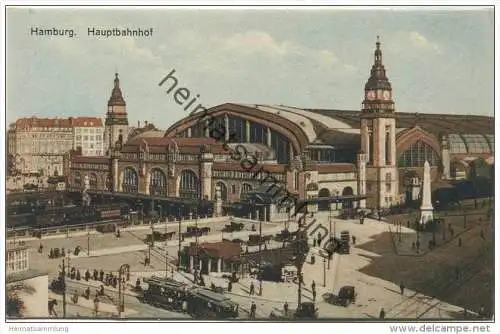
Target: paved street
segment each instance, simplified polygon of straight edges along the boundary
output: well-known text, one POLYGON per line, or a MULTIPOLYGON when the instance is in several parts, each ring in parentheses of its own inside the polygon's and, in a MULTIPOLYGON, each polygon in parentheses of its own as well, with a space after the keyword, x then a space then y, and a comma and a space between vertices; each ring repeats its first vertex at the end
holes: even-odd
MULTIPOLYGON (((311 283, 315 280, 317 293, 317 304, 320 318, 377 318, 381 308, 385 309, 388 318, 450 318, 454 314, 463 310, 407 289, 402 296, 396 284, 363 273, 359 270, 366 266, 375 258, 384 254, 377 254, 377 249, 366 250, 356 247, 372 242, 373 238, 383 233, 388 233, 390 224, 366 218, 362 226, 358 220, 345 221, 336 219, 332 224, 337 234, 345 230, 356 237, 356 246, 351 249, 351 254, 343 255, 335 254, 328 268, 318 253, 319 249, 313 247, 309 254, 316 253, 316 263, 311 265, 309 256, 303 270, 304 274, 304 284, 302 292, 302 301, 312 301, 311 283), (346 308, 329 304, 323 301, 321 296, 325 293, 336 293, 344 285, 354 285, 357 293, 356 303, 346 308)), ((146 267, 143 262, 149 251, 148 246, 142 241, 151 230, 144 230, 123 231, 120 239, 112 234, 95 235, 91 237, 91 253, 89 258, 85 252, 80 256, 70 259, 70 266, 79 269, 82 275, 87 270, 102 269, 106 272, 116 272, 121 264, 128 263, 131 269, 131 283, 137 279, 154 275, 165 276, 165 252, 164 243, 157 243, 151 251, 151 265, 146 267)), ((247 276, 233 286, 233 292, 227 295, 239 304, 242 318, 246 318, 253 300, 257 306, 257 318, 268 318, 271 312, 280 315, 283 311, 283 305, 286 300, 291 310, 297 306, 297 284, 263 282, 263 296, 250 296, 247 292, 252 281, 258 293, 259 282, 247 276)), ((44 246, 44 254, 40 254, 34 249, 31 254, 32 268, 48 270, 53 278, 59 270, 63 259, 48 259, 47 252, 52 247, 64 247, 71 248, 86 243, 88 237, 71 237, 71 238, 43 240, 44 246)), ((131 291, 127 290, 125 317, 141 317, 145 318, 177 317, 180 315, 139 303, 131 291)), ((255 233, 247 230, 233 233, 220 233, 224 223, 211 227, 211 231, 207 236, 199 237, 199 242, 211 242, 235 238, 247 239, 249 234, 255 233)), ((100 317, 108 317, 116 314, 116 289, 106 288, 110 299, 102 301, 100 317)), ((68 306, 68 312, 82 316, 92 316, 93 304, 86 305, 84 300, 77 305, 68 306)), ((83 291, 86 285, 91 286, 91 291, 95 291, 101 283, 87 281, 70 282, 70 288, 83 291)), ((178 246, 178 241, 173 240, 166 243, 170 262, 175 263, 178 246)), ((276 234, 282 229, 282 225, 264 223, 263 234, 276 234)), ((191 284, 190 274, 173 272, 174 279, 191 284)), ((206 277, 207 287, 212 281, 218 286, 227 286, 227 280, 213 277, 206 277)), ((325 226, 329 226, 327 217, 319 217, 317 221, 325 226)), ((39 241, 29 241, 32 247, 37 248, 39 241)), ((188 245, 194 238, 184 240, 183 245, 188 245)), ((178 229, 178 226, 169 226, 168 231, 178 229)), ((290 230, 296 229, 296 224, 292 224, 290 230)), ((409 229, 404 233, 413 233, 409 229)))
MULTIPOLYGON (((90 318, 95 317, 94 306, 93 300, 87 300, 81 296, 87 287, 91 287, 91 297, 95 296, 94 291, 96 290, 94 286, 84 281, 79 281, 67 280, 67 317, 75 317, 90 318), (76 304, 71 301, 71 297, 75 293, 79 295, 78 303, 76 304)), ((133 294, 126 293, 124 298, 125 304, 125 311, 122 317, 129 318, 168 319, 187 319, 190 318, 187 314, 173 312, 158 308, 153 307, 147 304, 141 303, 133 294)), ((117 317, 118 294, 116 289, 111 289, 105 288, 105 297, 100 297, 100 301, 98 307, 97 317, 108 318, 113 317, 117 317)), ((56 311, 59 317, 63 315, 63 309, 62 296, 50 292, 50 297, 59 301, 56 307, 56 311)))

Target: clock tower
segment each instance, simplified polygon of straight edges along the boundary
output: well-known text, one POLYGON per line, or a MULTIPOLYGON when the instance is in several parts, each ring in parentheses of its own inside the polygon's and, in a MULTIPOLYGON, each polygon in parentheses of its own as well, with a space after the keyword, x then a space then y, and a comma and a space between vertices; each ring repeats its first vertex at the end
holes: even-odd
POLYGON ((367 206, 373 208, 386 208, 398 202, 398 176, 396 156, 396 122, 394 112, 394 104, 391 84, 386 75, 386 71, 382 61, 381 45, 378 35, 374 55, 374 61, 369 78, 365 86, 364 100, 362 106, 360 133, 361 133, 361 149, 366 155, 366 168, 367 206))
POLYGON ((112 149, 114 149, 116 143, 121 141, 122 145, 127 140, 129 129, 127 112, 126 111, 126 104, 121 91, 118 73, 115 73, 114 86, 110 97, 108 101, 108 108, 105 121, 104 144, 107 155, 111 154, 112 149))

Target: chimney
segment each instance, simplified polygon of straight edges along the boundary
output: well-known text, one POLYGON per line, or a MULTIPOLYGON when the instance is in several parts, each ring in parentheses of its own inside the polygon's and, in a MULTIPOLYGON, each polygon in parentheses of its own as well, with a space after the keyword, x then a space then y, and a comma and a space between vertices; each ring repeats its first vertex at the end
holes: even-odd
POLYGON ((140 121, 138 121, 137 124, 137 128, 140 128, 140 121))

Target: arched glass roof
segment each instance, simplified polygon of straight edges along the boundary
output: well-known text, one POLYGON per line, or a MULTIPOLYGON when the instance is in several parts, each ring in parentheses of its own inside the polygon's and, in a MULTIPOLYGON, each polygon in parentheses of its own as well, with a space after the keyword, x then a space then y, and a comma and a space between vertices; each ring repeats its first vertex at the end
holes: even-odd
POLYGON ((484 136, 479 134, 465 134, 461 136, 464 140, 468 150, 468 153, 489 153, 491 152, 490 147, 484 136))
POLYGON ((456 134, 449 134, 448 136, 449 148, 451 153, 467 153, 467 148, 464 142, 460 136, 456 134))

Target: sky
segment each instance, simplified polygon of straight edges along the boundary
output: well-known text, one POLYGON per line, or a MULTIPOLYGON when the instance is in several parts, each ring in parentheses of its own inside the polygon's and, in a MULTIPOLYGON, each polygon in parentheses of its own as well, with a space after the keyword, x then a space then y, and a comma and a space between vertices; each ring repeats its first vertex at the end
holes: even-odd
POLYGON ((192 96, 199 94, 198 102, 207 107, 225 103, 276 104, 306 108, 359 110, 373 59, 376 37, 380 35, 383 57, 398 112, 494 115, 494 17, 491 9, 460 10, 400 9, 387 10, 305 9, 258 10, 172 9, 95 9, 11 8, 7 9, 7 124, 21 117, 55 117, 86 116, 105 117, 115 74, 118 70, 131 126, 147 120, 163 130, 188 114, 159 83, 174 68, 179 87, 186 87, 192 96), (153 29, 152 37, 119 37, 101 38, 88 36, 87 30, 92 27, 106 29, 112 28, 153 29), (46 29, 74 29, 77 34, 74 38, 30 36, 31 27, 46 29))

